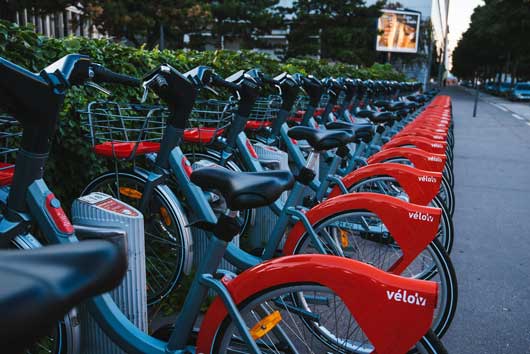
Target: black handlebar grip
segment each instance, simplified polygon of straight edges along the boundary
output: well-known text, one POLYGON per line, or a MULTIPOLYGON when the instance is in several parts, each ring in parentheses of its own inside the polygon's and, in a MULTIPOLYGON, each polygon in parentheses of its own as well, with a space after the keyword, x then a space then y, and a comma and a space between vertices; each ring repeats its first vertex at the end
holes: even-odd
POLYGON ((240 88, 237 84, 227 81, 223 79, 218 75, 212 75, 212 84, 216 86, 224 87, 231 90, 236 91, 240 88))
POLYGON ((272 78, 267 75, 263 74, 261 77, 262 81, 265 83, 273 86, 278 85, 278 86, 282 84, 281 83, 273 78, 272 78))
POLYGON ((142 84, 140 80, 131 76, 116 73, 102 66, 97 64, 92 64, 91 68, 94 73, 93 81, 100 83, 113 83, 120 84, 133 87, 138 87, 142 84))

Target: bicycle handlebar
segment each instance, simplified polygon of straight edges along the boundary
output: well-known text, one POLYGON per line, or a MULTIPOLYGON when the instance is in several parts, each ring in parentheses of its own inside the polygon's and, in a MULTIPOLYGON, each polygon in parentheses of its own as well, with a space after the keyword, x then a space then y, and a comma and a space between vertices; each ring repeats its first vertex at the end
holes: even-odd
POLYGON ((116 73, 98 64, 92 64, 89 68, 88 73, 88 77, 93 79, 96 83, 113 83, 120 84, 133 87, 139 87, 141 84, 141 80, 131 76, 116 73))
POLYGON ((231 82, 225 80, 220 76, 219 75, 214 73, 211 78, 212 79, 211 83, 216 86, 225 88, 233 91, 237 91, 240 87, 238 85, 231 82))

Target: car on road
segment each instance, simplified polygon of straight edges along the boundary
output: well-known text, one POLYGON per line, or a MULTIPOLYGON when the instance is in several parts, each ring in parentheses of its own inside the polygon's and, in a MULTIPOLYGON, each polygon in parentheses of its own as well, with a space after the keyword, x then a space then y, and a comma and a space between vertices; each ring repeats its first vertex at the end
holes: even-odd
POLYGON ((530 82, 526 82, 524 83, 517 83, 510 92, 509 97, 510 100, 514 101, 523 100, 530 101, 530 82))
POLYGON ((496 84, 493 82, 489 82, 484 85, 484 91, 491 93, 495 92, 496 88, 496 84))
POLYGON ((510 93, 511 87, 511 83, 509 83, 505 82, 498 85, 497 88, 496 93, 501 96, 506 96, 510 93))

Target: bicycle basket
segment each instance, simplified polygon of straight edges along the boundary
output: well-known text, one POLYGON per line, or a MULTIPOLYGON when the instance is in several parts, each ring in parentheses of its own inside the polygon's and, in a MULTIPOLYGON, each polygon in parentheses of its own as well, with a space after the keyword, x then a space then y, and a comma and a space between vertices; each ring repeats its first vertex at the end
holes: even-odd
POLYGON ((4 115, 0 115, 0 186, 3 186, 11 184, 14 174, 16 154, 18 149, 22 132, 20 125, 15 119, 14 117, 4 115))
POLYGON ((295 123, 300 124, 302 121, 306 112, 307 107, 309 103, 309 97, 306 95, 299 95, 296 100, 293 106, 293 110, 289 117, 289 121, 295 123))
POLYGON ((321 97, 320 101, 318 105, 319 108, 326 108, 329 103, 330 99, 330 98, 329 94, 323 94, 321 97))
POLYGON ((348 102, 344 102, 346 101, 346 95, 344 91, 341 91, 337 99, 337 105, 343 105, 348 102))
POLYGON ((281 97, 277 95, 268 95, 270 96, 259 97, 256 101, 250 113, 245 129, 253 131, 261 130, 263 128, 272 126, 272 121, 276 118, 280 109, 282 101, 281 97))
POLYGON ((237 107, 236 102, 231 100, 204 99, 196 101, 189 120, 189 126, 184 133, 184 141, 191 143, 198 143, 208 145, 214 142, 218 137, 222 135, 224 131, 231 123, 235 111, 237 107))
POLYGON ((132 159, 136 156, 148 153, 158 152, 166 123, 167 111, 165 107, 140 104, 111 102, 112 101, 94 101, 89 104, 86 110, 80 112, 83 126, 87 133, 86 134, 96 154, 117 159, 132 159))

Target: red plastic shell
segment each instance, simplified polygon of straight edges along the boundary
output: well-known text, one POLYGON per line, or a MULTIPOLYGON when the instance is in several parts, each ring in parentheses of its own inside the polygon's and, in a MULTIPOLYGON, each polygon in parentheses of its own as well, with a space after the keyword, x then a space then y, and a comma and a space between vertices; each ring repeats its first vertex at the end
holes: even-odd
POLYGON ((246 146, 250 153, 253 158, 258 159, 259 157, 252 144, 250 140, 247 139, 246 142, 246 146))
POLYGON ((207 127, 203 127, 199 128, 190 128, 185 130, 183 136, 184 141, 188 143, 200 143, 207 144, 211 143, 213 139, 223 134, 224 129, 211 128, 207 127))
POLYGON ((254 120, 250 120, 246 122, 245 129, 248 130, 254 131, 259 130, 266 127, 270 127, 272 125, 272 121, 254 120))
POLYGON ((411 129, 405 129, 401 132, 395 135, 395 137, 408 136, 417 136, 438 141, 446 141, 447 139, 447 134, 444 132, 436 132, 429 129, 419 128, 413 128, 411 129))
MULTIPOLYGON (((440 220, 441 210, 437 208, 433 208, 409 203, 397 198, 381 194, 369 193, 355 193, 333 197, 311 209, 305 214, 312 226, 332 216, 350 210, 367 210, 375 214, 380 218, 402 250, 402 257, 388 270, 395 274, 400 274, 427 246, 436 236, 440 220)), ((289 233, 283 251, 285 256, 295 254, 295 249, 306 230, 301 222, 297 222, 289 233)))
MULTIPOLYGON (((103 142, 105 143, 98 144, 94 146, 94 150, 96 154, 107 157, 127 158, 131 157, 131 153, 132 154, 137 143, 135 142, 103 142)), ((140 142, 137 147, 135 155, 142 155, 148 153, 152 153, 160 151, 160 144, 153 142, 140 142)))
POLYGON ((394 138, 382 146, 382 150, 384 150, 395 147, 399 147, 403 146, 412 145, 422 150, 433 153, 438 154, 445 154, 447 146, 447 142, 433 140, 422 137, 414 136, 402 136, 394 138))
POLYGON ((14 175, 14 171, 15 165, 13 164, 0 162, 0 186, 3 186, 11 184, 14 175))
MULTIPOLYGON (((341 298, 378 353, 393 354, 403 354, 416 344, 427 331, 432 323, 433 313, 437 299, 437 283, 433 282, 400 277, 379 270, 369 265, 344 258, 324 255, 299 255, 279 258, 261 264, 242 273, 233 280, 224 282, 235 303, 239 304, 266 289, 297 283, 317 283, 330 289, 341 298), (424 306, 391 300, 391 295, 397 291, 404 292, 413 297, 416 293, 426 301, 424 306)), ((196 352, 201 354, 214 353, 212 347, 216 331, 228 314, 226 309, 220 298, 216 298, 209 308, 202 322, 198 338, 196 352)))
POLYGON ((367 162, 370 164, 384 162, 387 160, 398 158, 403 158, 407 159, 413 163, 414 167, 424 170, 430 171, 441 172, 445 169, 446 157, 445 155, 430 153, 417 148, 401 147, 396 148, 391 148, 380 151, 368 158, 367 162))
POLYGON ((60 206, 56 207, 52 207, 52 201, 56 199, 53 193, 51 193, 46 196, 45 206, 48 213, 51 217, 54 223, 60 231, 66 234, 74 234, 74 229, 70 221, 66 215, 64 211, 60 206))
POLYGON ((181 165, 184 170, 189 178, 192 173, 193 171, 193 169, 190 162, 189 161, 186 157, 187 156, 183 156, 182 160, 181 161, 181 165))
MULTIPOLYGON (((356 184, 362 181, 378 176, 388 176, 394 178, 407 194, 411 203, 422 205, 428 205, 439 192, 443 173, 421 170, 411 166, 395 163, 377 163, 361 167, 342 178, 342 182, 348 190, 356 184)), ((327 198, 331 198, 342 194, 339 187, 335 185, 327 198)))

